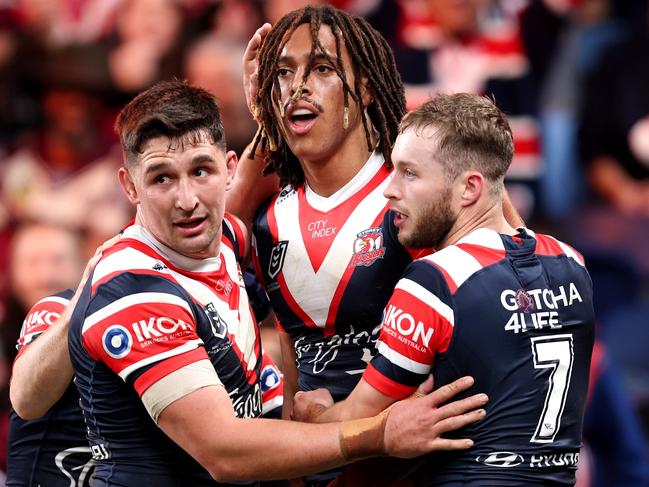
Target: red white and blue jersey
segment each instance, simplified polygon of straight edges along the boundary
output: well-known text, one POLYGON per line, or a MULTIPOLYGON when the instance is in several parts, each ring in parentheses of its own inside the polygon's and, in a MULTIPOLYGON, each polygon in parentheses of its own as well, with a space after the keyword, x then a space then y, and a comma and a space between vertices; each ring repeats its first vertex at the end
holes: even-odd
MULTIPOLYGON (((50 486, 55 487, 89 487, 93 468, 93 461, 86 437, 86 430, 79 404, 79 395, 75 387, 71 384, 62 396, 41 419, 24 421, 12 410, 10 414, 6 485, 12 487, 50 486)), ((56 295, 44 298, 34 305, 28 313, 23 323, 18 344, 18 358, 45 330, 54 325, 72 297, 73 291, 69 290, 56 295)))
POLYGON ((94 481, 101 486, 131 486, 154 485, 158 487, 215 485, 208 473, 159 429, 143 405, 142 398, 148 389, 181 368, 208 358, 230 397, 237 417, 250 418, 261 415, 260 373, 261 351, 257 327, 253 319, 238 262, 240 250, 236 237, 235 223, 225 218, 223 226, 223 235, 218 256, 200 260, 187 258, 162 245, 142 227, 135 225, 127 228, 119 242, 105 251, 91 276, 72 317, 69 339, 71 356, 92 452, 97 464, 94 481))
POLYGON ((304 185, 295 189, 288 187, 273 198, 257 217, 253 229, 254 262, 257 275, 265 288, 281 327, 294 340, 297 357, 300 389, 309 390, 326 387, 337 401, 347 396, 357 383, 375 351, 382 310, 402 272, 412 259, 407 251, 399 244, 383 190, 389 182, 391 171, 385 167, 382 155, 375 153, 353 179, 331 197, 323 198, 304 185))
POLYGON ((478 485, 573 485, 578 461, 594 331, 594 319, 591 282, 582 258, 575 250, 551 237, 523 230, 512 238, 488 229, 478 229, 447 248, 415 261, 407 268, 385 310, 377 354, 362 377, 376 389, 396 399, 406 397, 433 371, 436 387, 446 384, 464 375, 473 375, 476 384, 460 398, 478 392, 488 393, 486 419, 456 432, 457 437, 473 439, 476 445, 469 450, 431 456, 430 485, 445 485, 460 481, 478 485))

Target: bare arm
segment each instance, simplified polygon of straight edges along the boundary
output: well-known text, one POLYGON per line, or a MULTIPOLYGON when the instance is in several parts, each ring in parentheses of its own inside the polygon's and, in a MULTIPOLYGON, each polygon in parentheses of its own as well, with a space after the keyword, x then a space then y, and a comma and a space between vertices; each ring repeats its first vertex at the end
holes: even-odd
POLYGON ((250 231, 254 217, 261 206, 269 197, 278 192, 279 188, 279 178, 274 174, 262 175, 264 164, 261 154, 250 158, 250 146, 244 152, 239 162, 232 186, 226 195, 226 210, 241 219, 250 231))
POLYGON ((83 276, 74 296, 55 324, 43 332, 15 361, 10 386, 10 401, 17 414, 25 420, 37 419, 43 416, 61 397, 71 382, 73 375, 73 370, 68 349, 68 334, 70 319, 87 279, 101 256, 102 250, 116 242, 120 237, 114 237, 100 246, 85 268, 83 276))
MULTIPOLYGON (((233 214, 239 217, 250 230, 254 216, 264 201, 279 190, 279 179, 273 174, 266 176, 261 175, 264 165, 263 154, 258 150, 256 154, 252 153, 252 142, 241 156, 235 177, 233 186, 227 194, 226 208, 233 214)), ((243 82, 247 105, 253 117, 258 121, 257 110, 254 102, 257 91, 257 76, 258 68, 257 55, 263 41, 272 27, 267 23, 258 29, 248 43, 243 60, 243 82)))
POLYGON ((37 419, 44 415, 61 397, 72 380, 73 370, 68 351, 68 327, 73 302, 55 324, 45 331, 19 356, 14 364, 10 387, 10 398, 13 408, 20 417, 26 420, 37 419))
MULTIPOLYGON (((329 407, 328 398, 319 390, 308 392, 300 392, 296 394, 293 414, 298 420, 319 423, 350 420, 376 415, 393 404, 395 399, 380 392, 362 378, 350 395, 344 400, 329 407)), ((477 394, 468 398, 451 402, 436 409, 437 419, 434 428, 436 439, 435 449, 450 449, 456 440, 448 440, 441 438, 442 434, 455 430, 482 419, 484 411, 474 409, 483 406, 489 400, 485 394, 477 394)), ((433 398, 433 402, 435 406, 445 403, 453 398, 457 393, 470 387, 473 383, 473 379, 469 377, 463 377, 432 392, 432 378, 428 379, 411 398, 422 397, 428 395, 433 398)))
POLYGON ((288 334, 280 330, 278 334, 282 359, 282 370, 284 377, 284 387, 282 413, 282 419, 290 419, 293 407, 293 399, 298 390, 298 371, 296 363, 296 354, 293 341, 288 334))
MULTIPOLYGON (((273 420, 235 418, 228 395, 222 387, 212 386, 197 390, 173 402, 161 412, 158 423, 162 430, 207 469, 216 480, 275 479, 295 477, 345 464, 366 457, 387 455, 409 458, 426 453, 439 446, 439 441, 444 441, 447 448, 469 448, 473 443, 469 440, 440 440, 433 437, 443 408, 436 407, 439 402, 470 386, 473 382, 467 380, 454 386, 448 386, 424 397, 398 402, 386 412, 372 418, 339 423, 313 424, 273 420)), ((479 401, 473 401, 469 408, 479 407, 479 401)))

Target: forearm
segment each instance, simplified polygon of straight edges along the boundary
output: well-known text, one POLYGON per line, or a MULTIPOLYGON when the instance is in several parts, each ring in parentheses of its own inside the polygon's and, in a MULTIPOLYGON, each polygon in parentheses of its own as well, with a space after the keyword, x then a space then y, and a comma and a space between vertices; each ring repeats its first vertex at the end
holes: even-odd
POLYGON ((296 355, 293 341, 287 333, 280 331, 279 336, 280 347, 282 358, 282 370, 284 377, 282 416, 283 419, 290 419, 293 409, 293 404, 294 396, 298 390, 298 377, 299 373, 297 368, 296 359, 296 355))
POLYGON ((234 416, 229 398, 223 387, 205 387, 179 399, 164 409, 158 418, 158 424, 164 432, 198 461, 217 480, 279 479, 296 477, 328 469, 363 458, 383 455, 387 416, 383 415, 355 422, 324 424, 320 425, 286 421, 258 419, 239 419, 234 416))
POLYGON ((59 400, 72 380, 73 371, 68 350, 68 327, 57 324, 48 329, 19 356, 14 365, 10 388, 10 400, 15 411, 22 419, 36 419, 42 416, 59 400))
POLYGON ((242 220, 250 231, 253 220, 262 203, 279 190, 279 180, 275 174, 270 174, 266 176, 262 174, 264 165, 263 156, 259 153, 253 156, 251 150, 252 144, 245 149, 239 162, 232 188, 226 194, 226 210, 242 220))
POLYGON ((219 469, 225 479, 262 480, 293 478, 336 467, 346 463, 340 450, 339 431, 340 427, 338 423, 315 425, 295 422, 256 419, 252 420, 238 420, 236 426, 236 436, 242 440, 237 444, 230 445, 227 452, 220 451, 216 454, 221 456, 223 461, 219 469), (255 458, 255 462, 250 462, 250 458, 255 458))

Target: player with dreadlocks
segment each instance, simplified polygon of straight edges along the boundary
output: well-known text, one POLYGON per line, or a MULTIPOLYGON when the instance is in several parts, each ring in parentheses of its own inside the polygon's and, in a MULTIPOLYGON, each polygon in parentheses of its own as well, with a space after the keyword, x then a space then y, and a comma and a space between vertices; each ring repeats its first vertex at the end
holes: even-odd
MULTIPOLYGON (((374 353, 383 310, 401 273, 412 260, 412 254, 398 242, 396 229, 383 192, 391 177, 390 153, 405 109, 404 90, 388 43, 363 19, 328 6, 306 8, 288 13, 273 28, 261 27, 250 42, 243 62, 250 80, 245 83, 249 106, 260 126, 251 151, 257 157, 241 160, 239 176, 227 207, 243 219, 250 218, 272 183, 260 177, 261 157, 265 158, 264 173, 276 173, 283 188, 258 213, 253 226, 255 272, 267 291, 279 323, 285 378, 284 417, 290 416, 295 391, 327 388, 336 401, 345 398, 353 389, 374 353)), ((308 479, 309 485, 321 485, 336 475, 330 473, 308 479)))

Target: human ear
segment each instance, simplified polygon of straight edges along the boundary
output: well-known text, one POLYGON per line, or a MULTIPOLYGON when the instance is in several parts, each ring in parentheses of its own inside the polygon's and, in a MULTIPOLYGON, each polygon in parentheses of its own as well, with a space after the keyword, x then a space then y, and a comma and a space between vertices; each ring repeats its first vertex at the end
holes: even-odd
POLYGON ((361 79, 361 84, 360 89, 362 106, 367 107, 372 104, 374 100, 371 89, 369 85, 369 81, 367 77, 363 76, 361 79))
POLYGON ((118 169, 118 179, 121 186, 131 204, 135 205, 139 204, 139 198, 136 187, 133 180, 132 176, 129 171, 126 167, 123 166, 118 169))
POLYGON ((226 190, 230 189, 233 183, 238 163, 238 159, 237 154, 231 150, 226 153, 226 167, 228 176, 227 177, 226 186, 226 190))
POLYGON ((463 186, 461 194, 461 205, 464 207, 473 205, 479 200, 485 188, 485 183, 484 176, 480 173, 476 171, 466 171, 461 177, 463 186))

